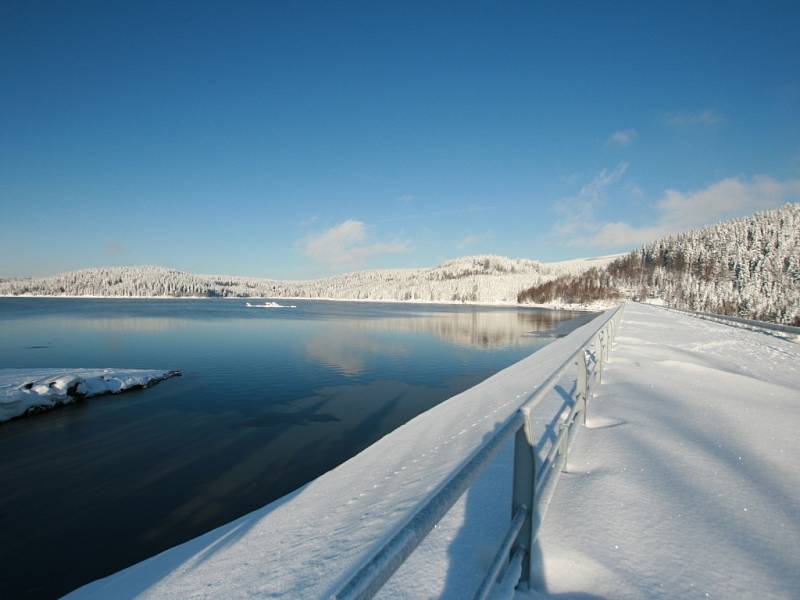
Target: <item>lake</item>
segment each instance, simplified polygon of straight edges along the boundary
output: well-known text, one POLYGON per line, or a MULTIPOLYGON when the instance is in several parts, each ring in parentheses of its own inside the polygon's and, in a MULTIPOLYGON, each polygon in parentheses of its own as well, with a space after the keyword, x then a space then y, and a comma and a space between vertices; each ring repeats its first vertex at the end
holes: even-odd
POLYGON ((98 367, 180 369, 184 375, 148 389, 97 398, 0 425, 0 565, 0 598, 52 598, 155 554, 264 505, 328 471, 415 416, 519 360, 594 317, 590 314, 527 308, 280 300, 297 308, 247 308, 244 300, 1 298, 0 303, 0 367, 98 367))

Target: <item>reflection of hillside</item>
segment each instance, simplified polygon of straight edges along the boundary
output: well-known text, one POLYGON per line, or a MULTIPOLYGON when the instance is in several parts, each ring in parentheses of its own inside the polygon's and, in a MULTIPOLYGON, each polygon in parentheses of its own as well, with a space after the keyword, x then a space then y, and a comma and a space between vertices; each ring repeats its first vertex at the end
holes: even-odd
POLYGON ((533 343, 533 339, 523 336, 528 333, 554 329, 558 323, 574 315, 554 312, 500 311, 470 311, 468 312, 446 312, 425 314, 411 318, 389 318, 377 320, 353 321, 349 327, 360 330, 371 331, 429 333, 453 345, 487 349, 509 347, 533 343))
MULTIPOLYGON (((354 332, 352 325, 350 321, 345 325, 338 324, 325 328, 323 335, 310 339, 305 345, 305 351, 308 357, 312 358, 349 376, 359 375, 364 369, 367 358, 373 356, 387 355, 392 356, 406 356, 410 354, 410 349, 403 344, 388 342, 382 339, 373 339, 364 333, 354 332)), ((360 323, 355 319, 352 323, 360 323)))
POLYGON ((106 332, 160 332, 178 329, 192 322, 186 319, 180 318, 148 317, 117 317, 103 318, 71 317, 65 320, 62 316, 58 317, 49 317, 41 321, 46 322, 50 320, 62 328, 65 322, 73 321, 77 329, 85 329, 106 332))
POLYGON ((366 360, 371 356, 406 356, 411 351, 398 338, 389 342, 384 334, 401 334, 405 333, 431 335, 457 346, 484 349, 497 349, 537 343, 537 338, 528 334, 558 329, 558 324, 575 315, 569 313, 514 311, 455 311, 430 313, 405 317, 394 317, 374 319, 344 319, 325 327, 322 334, 309 340, 305 347, 307 356, 349 375, 356 375, 364 370, 366 360))

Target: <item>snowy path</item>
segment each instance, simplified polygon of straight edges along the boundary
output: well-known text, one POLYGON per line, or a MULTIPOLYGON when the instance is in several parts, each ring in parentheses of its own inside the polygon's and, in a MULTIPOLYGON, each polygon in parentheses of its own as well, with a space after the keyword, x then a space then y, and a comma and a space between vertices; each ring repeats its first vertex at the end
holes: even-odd
MULTIPOLYGON (((548 594, 561 598, 799 598, 800 590, 800 345, 764 335, 646 306, 627 305, 603 383, 589 409, 588 428, 580 431, 570 455, 569 472, 562 476, 539 538, 548 594)), ((541 597, 536 594, 518 594, 518 598, 541 597)))

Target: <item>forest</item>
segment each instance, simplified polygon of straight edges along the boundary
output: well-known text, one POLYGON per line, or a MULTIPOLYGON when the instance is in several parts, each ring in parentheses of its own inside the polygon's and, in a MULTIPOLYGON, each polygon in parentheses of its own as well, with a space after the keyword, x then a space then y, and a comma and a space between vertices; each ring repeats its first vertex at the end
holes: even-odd
POLYGON ((659 300, 672 307, 796 325, 800 325, 800 204, 794 203, 772 210, 659 239, 610 262, 605 268, 588 270, 578 275, 567 275, 533 286, 518 293, 518 301, 542 303, 554 302, 579 303, 624 297, 640 300, 659 300))

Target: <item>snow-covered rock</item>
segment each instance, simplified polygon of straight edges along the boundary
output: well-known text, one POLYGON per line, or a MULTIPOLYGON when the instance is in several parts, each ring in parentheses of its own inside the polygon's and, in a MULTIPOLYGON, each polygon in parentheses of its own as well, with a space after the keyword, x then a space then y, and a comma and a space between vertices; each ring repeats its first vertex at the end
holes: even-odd
POLYGON ((27 414, 37 413, 84 398, 107 394, 116 394, 130 389, 147 387, 159 381, 178 375, 179 371, 149 370, 90 369, 0 369, 0 422, 27 414))

